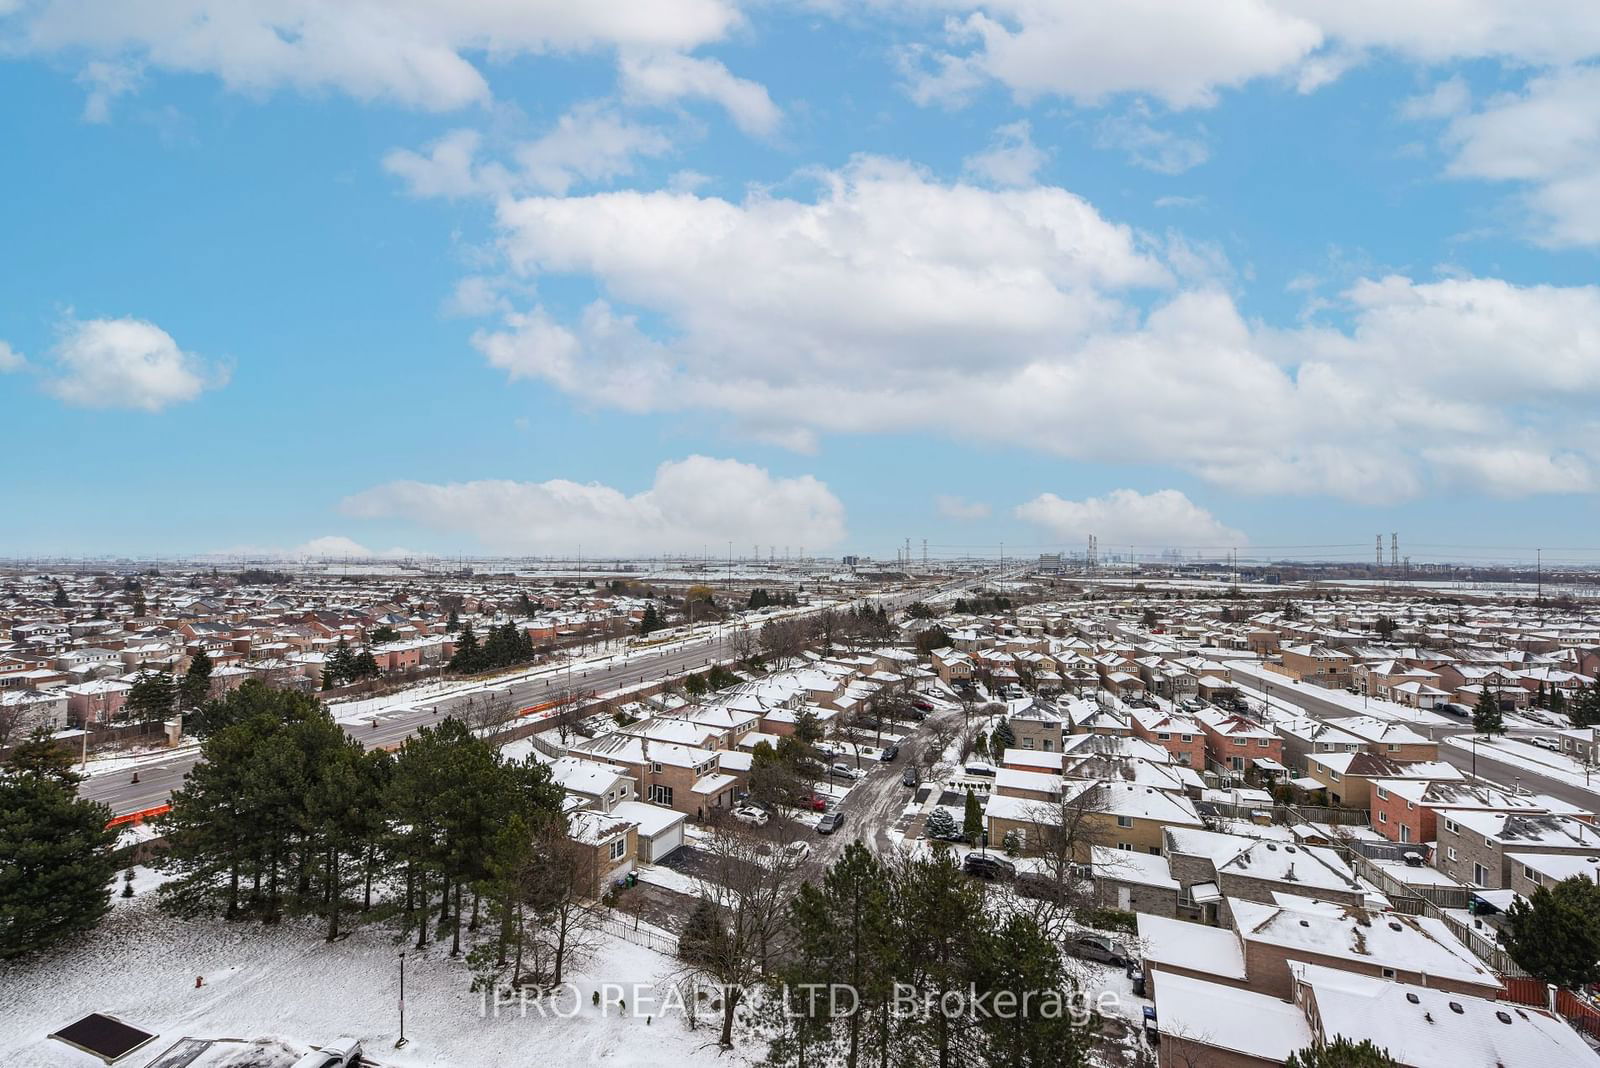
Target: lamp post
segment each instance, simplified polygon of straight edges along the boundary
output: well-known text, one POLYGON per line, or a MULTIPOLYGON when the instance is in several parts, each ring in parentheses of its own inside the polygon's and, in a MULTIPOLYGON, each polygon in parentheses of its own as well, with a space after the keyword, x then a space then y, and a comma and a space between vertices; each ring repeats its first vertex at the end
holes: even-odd
POLYGON ((404 1034, 404 1023, 405 1001, 404 990, 405 968, 405 953, 402 949, 399 954, 399 1036, 395 1044, 396 1049, 403 1048, 408 1041, 404 1034))

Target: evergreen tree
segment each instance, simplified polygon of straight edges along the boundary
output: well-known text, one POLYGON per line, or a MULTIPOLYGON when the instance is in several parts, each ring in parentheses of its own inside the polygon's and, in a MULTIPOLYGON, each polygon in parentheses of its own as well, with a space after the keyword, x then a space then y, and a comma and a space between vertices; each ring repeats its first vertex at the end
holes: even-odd
POLYGON ((71 606, 70 600, 64 588, 58 579, 54 584, 54 594, 52 600, 52 606, 59 608, 66 608, 71 606))
POLYGON ((452 608, 449 612, 446 624, 446 629, 447 633, 455 634, 461 627, 458 609, 452 608))
POLYGON ((650 601, 646 606, 640 624, 640 635, 647 635, 662 627, 663 623, 657 610, 656 605, 650 601))
POLYGON ((1564 693, 1560 688, 1552 686, 1549 692, 1547 707, 1553 713, 1564 716, 1568 711, 1568 703, 1564 693))
POLYGON ((1569 713, 1574 726, 1585 727, 1600 724, 1600 676, 1591 685, 1583 689, 1571 704, 1569 713))
POLYGON ((481 670, 481 652, 477 638, 470 621, 463 625, 457 639, 456 649, 448 666, 451 671, 459 673, 471 673, 481 670))
POLYGON ((119 833, 105 827, 111 816, 108 806, 76 797, 77 776, 62 768, 46 739, 39 735, 25 752, 13 752, 8 774, 0 777, 0 930, 0 960, 48 948, 66 938, 94 927, 109 909, 116 869, 112 851, 119 833))
POLYGON ((1355 1042, 1343 1036, 1336 1036, 1331 1042, 1319 1043, 1291 1054, 1285 1063, 1285 1068, 1401 1068, 1400 1063, 1391 1057, 1386 1050, 1377 1046, 1368 1038, 1355 1042))
POLYGON ((975 1063, 1031 1068, 1080 1068, 1087 1063, 1089 1034, 1071 1022, 1071 1014, 1042 996, 1047 992, 1063 992, 1069 987, 1058 949, 1032 916, 1019 913, 1006 917, 1000 929, 977 940, 972 960, 973 986, 979 996, 989 995, 990 1004, 1006 1003, 1017 1007, 1015 1012, 979 1016, 980 1053, 975 1063))
POLYGON ((368 639, 369 645, 380 645, 396 641, 400 635, 388 624, 383 624, 373 630, 368 639))
POLYGON ((343 686, 355 678, 355 659, 346 640, 341 637, 332 653, 328 654, 325 660, 323 671, 323 684, 325 690, 343 686))
POLYGON ((5 767, 15 775, 36 774, 59 781, 66 785, 75 787, 81 780, 81 776, 73 770, 75 755, 65 744, 51 737, 45 729, 39 728, 30 734, 27 739, 12 748, 10 755, 5 762, 5 767))
POLYGON ((192 658, 182 680, 178 685, 178 703, 181 710, 190 711, 200 708, 209 698, 214 665, 206 650, 200 649, 192 658))
POLYGON ((951 841, 960 837, 960 832, 957 827, 954 817, 943 806, 934 808, 926 819, 925 832, 927 837, 941 841, 951 841))
POLYGON ((134 618, 144 618, 147 613, 147 603, 145 595, 141 588, 134 595, 132 605, 132 614, 134 618))
POLYGON ((1498 703, 1485 683, 1473 713, 1473 725, 1475 732, 1485 735, 1505 734, 1502 714, 1498 703))
POLYGON ((1016 738, 1013 729, 1005 718, 1002 718, 993 730, 990 742, 990 752, 997 761, 1002 758, 1006 749, 1016 748, 1016 738))
POLYGON ((159 722, 172 715, 177 700, 178 690, 172 676, 164 672, 145 672, 138 676, 127 693, 123 710, 124 717, 131 721, 148 722, 159 722))
POLYGON ((965 795, 962 835, 970 843, 977 843, 981 837, 983 832, 983 807, 970 787, 965 795))
POLYGON ((371 650, 364 647, 361 652, 354 657, 352 664, 352 677, 358 680, 378 677, 381 673, 380 669, 371 650))
POLYGON ((699 964, 709 959, 715 953, 715 945, 721 934, 715 906, 709 900, 702 898, 691 911, 679 936, 679 957, 690 964, 699 964))
POLYGON ((1516 899, 1508 910, 1501 937, 1511 955, 1518 965, 1540 980, 1575 989, 1600 980, 1600 904, 1600 888, 1584 876, 1575 876, 1550 887, 1539 887, 1528 900, 1516 899))

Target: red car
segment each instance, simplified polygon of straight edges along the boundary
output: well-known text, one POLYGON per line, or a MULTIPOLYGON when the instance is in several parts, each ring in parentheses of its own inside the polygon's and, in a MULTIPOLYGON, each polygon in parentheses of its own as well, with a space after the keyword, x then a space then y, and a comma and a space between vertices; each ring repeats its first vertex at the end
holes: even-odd
POLYGON ((798 798, 796 804, 801 808, 819 812, 825 811, 827 806, 826 799, 821 796, 807 794, 798 798))
POLYGON ((922 712, 929 712, 933 711, 933 705, 927 701, 919 700, 912 703, 913 707, 922 712))

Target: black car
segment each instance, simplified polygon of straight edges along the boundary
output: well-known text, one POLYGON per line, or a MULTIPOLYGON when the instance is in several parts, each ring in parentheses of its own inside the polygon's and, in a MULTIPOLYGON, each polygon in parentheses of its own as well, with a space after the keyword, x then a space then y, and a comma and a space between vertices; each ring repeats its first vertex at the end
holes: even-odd
POLYGON ((902 782, 904 786, 913 788, 919 785, 919 779, 917 771, 914 767, 908 766, 902 771, 902 782))
POLYGON ((844 825, 845 817, 843 813, 835 811, 824 814, 818 823, 816 829, 819 834, 831 834, 844 825))
POLYGON ((1016 867, 1008 861, 991 854, 981 853, 969 853, 963 861, 963 870, 968 874, 987 880, 1011 880, 1016 878, 1016 867))
POLYGON ((880 756, 881 762, 893 762, 899 754, 899 748, 897 744, 891 744, 884 748, 880 756))

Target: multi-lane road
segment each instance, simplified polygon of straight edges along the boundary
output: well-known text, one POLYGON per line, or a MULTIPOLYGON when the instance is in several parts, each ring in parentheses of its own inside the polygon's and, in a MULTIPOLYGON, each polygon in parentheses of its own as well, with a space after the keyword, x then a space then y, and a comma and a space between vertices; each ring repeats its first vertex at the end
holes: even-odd
MULTIPOLYGON (((484 689, 492 688, 498 700, 508 700, 520 708, 541 704, 569 693, 604 693, 639 687, 659 679, 701 670, 711 664, 732 660, 733 632, 737 627, 759 627, 764 620, 751 619, 715 627, 701 627, 701 636, 691 635, 658 648, 633 649, 589 658, 500 682, 487 682, 475 693, 438 694, 424 684, 413 692, 395 695, 391 706, 354 719, 337 707, 335 711, 349 734, 367 747, 395 747, 423 726, 440 721, 471 699, 482 700, 484 689)), ((132 762, 118 761, 110 769, 96 772, 91 761, 89 775, 80 788, 80 795, 106 803, 118 817, 164 805, 199 758, 198 748, 189 744, 170 752, 155 754, 132 762)), ((863 599, 894 613, 923 597, 962 585, 953 584, 866 595, 863 599)), ((831 605, 773 614, 778 618, 814 615, 831 605)))

